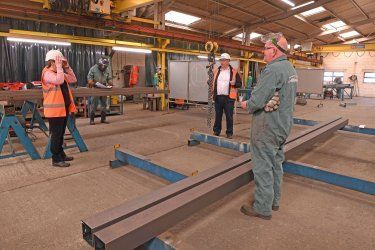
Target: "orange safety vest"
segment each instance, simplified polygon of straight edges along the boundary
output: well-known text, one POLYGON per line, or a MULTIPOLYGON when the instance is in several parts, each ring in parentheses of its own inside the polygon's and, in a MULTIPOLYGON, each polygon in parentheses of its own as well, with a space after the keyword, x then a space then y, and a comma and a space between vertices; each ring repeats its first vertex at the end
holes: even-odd
MULTIPOLYGON (((42 80, 43 102, 44 113, 45 117, 50 118, 59 117, 63 117, 67 116, 66 111, 65 104, 63 96, 60 85, 46 84, 44 80, 44 74, 48 71, 53 71, 45 66, 42 72, 42 80)), ((68 89, 71 103, 70 102, 69 111, 71 113, 75 113, 77 110, 73 100, 73 96, 68 85, 68 89)))
MULTIPOLYGON (((237 91, 235 87, 236 86, 234 86, 230 84, 229 91, 229 98, 236 100, 237 98, 237 91)), ((237 71, 235 68, 232 68, 232 81, 236 79, 237 71)), ((217 68, 214 72, 214 79, 216 85, 217 83, 217 75, 218 71, 217 68)))

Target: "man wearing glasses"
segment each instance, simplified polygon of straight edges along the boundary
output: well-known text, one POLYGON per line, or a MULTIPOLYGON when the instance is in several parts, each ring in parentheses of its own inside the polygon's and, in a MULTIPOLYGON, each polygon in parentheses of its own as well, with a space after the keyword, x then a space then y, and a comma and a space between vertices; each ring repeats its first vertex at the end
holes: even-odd
POLYGON ((284 36, 280 33, 272 33, 262 37, 262 42, 265 43, 264 52, 264 60, 268 63, 261 74, 259 83, 255 88, 250 99, 241 103, 242 108, 247 110, 252 114, 251 135, 250 139, 254 178, 256 186, 255 189, 254 200, 248 204, 241 206, 241 212, 249 216, 253 216, 269 220, 272 216, 272 211, 278 211, 281 193, 281 188, 283 172, 282 165, 285 158, 283 149, 286 140, 291 130, 293 123, 293 115, 296 92, 296 88, 298 80, 297 74, 292 64, 288 61, 287 56, 288 43, 284 36))

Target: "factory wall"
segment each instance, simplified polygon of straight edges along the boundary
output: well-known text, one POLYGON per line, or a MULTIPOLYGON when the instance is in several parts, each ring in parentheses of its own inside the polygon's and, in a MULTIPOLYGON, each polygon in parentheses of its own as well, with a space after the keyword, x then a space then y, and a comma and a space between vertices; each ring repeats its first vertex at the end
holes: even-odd
POLYGON ((124 82, 124 66, 128 65, 139 66, 140 68, 138 85, 136 86, 146 86, 145 60, 146 58, 145 54, 139 53, 129 53, 120 51, 116 51, 113 56, 112 58, 112 62, 111 67, 112 65, 113 79, 113 83, 115 87, 124 87, 125 83, 124 82))
POLYGON ((375 83, 363 83, 364 72, 375 72, 375 52, 342 52, 340 53, 335 53, 323 54, 323 64, 325 71, 339 71, 344 72, 344 83, 349 83, 348 77, 352 75, 357 75, 358 79, 359 91, 360 96, 367 97, 375 97, 375 83))

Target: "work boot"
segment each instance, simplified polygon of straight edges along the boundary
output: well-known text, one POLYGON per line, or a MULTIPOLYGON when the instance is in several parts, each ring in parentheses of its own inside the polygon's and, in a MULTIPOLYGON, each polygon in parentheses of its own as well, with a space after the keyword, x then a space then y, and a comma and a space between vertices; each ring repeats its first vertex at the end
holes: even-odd
POLYGON ((74 159, 74 157, 69 156, 65 156, 63 160, 66 162, 73 161, 74 159))
POLYGON ((63 152, 60 154, 62 161, 68 162, 69 161, 73 161, 74 159, 74 157, 67 156, 65 153, 66 152, 63 152))
POLYGON ((90 114, 90 125, 95 125, 94 118, 95 118, 95 114, 90 114))
POLYGON ((260 214, 257 213, 253 211, 253 209, 251 205, 245 204, 247 205, 243 205, 240 210, 242 213, 248 216, 256 217, 266 220, 271 220, 272 216, 272 215, 267 216, 260 214))
POLYGON ((277 205, 272 205, 272 210, 274 211, 278 211, 279 210, 279 206, 277 205))
POLYGON ((214 132, 215 137, 216 136, 220 136, 220 132, 214 132))
MULTIPOLYGON (((272 205, 272 210, 274 211, 278 211, 279 209, 279 205, 272 205)), ((253 199, 250 203, 252 207, 254 203, 254 200, 253 199)))
POLYGON ((101 123, 109 124, 108 120, 107 122, 106 119, 106 113, 102 112, 101 115, 101 123))
POLYGON ((231 134, 227 134, 227 138, 230 139, 234 138, 233 137, 233 135, 231 134))
POLYGON ((59 161, 61 162, 54 162, 51 164, 55 167, 62 167, 63 168, 71 166, 70 165, 70 163, 67 163, 63 161, 59 161))

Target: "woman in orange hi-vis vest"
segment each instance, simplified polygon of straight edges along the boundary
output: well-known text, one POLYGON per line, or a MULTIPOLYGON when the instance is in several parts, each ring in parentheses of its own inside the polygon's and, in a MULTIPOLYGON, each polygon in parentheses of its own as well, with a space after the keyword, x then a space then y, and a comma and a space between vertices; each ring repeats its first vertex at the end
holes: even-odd
POLYGON ((72 161, 74 157, 67 157, 63 149, 64 136, 66 128, 68 115, 76 112, 76 107, 75 107, 72 94, 68 84, 77 82, 75 74, 61 52, 57 50, 51 50, 46 55, 46 60, 47 64, 42 73, 42 79, 43 99, 44 116, 48 119, 49 123, 50 136, 51 140, 50 147, 52 154, 52 165, 56 167, 69 167, 70 165, 67 161, 72 161))

